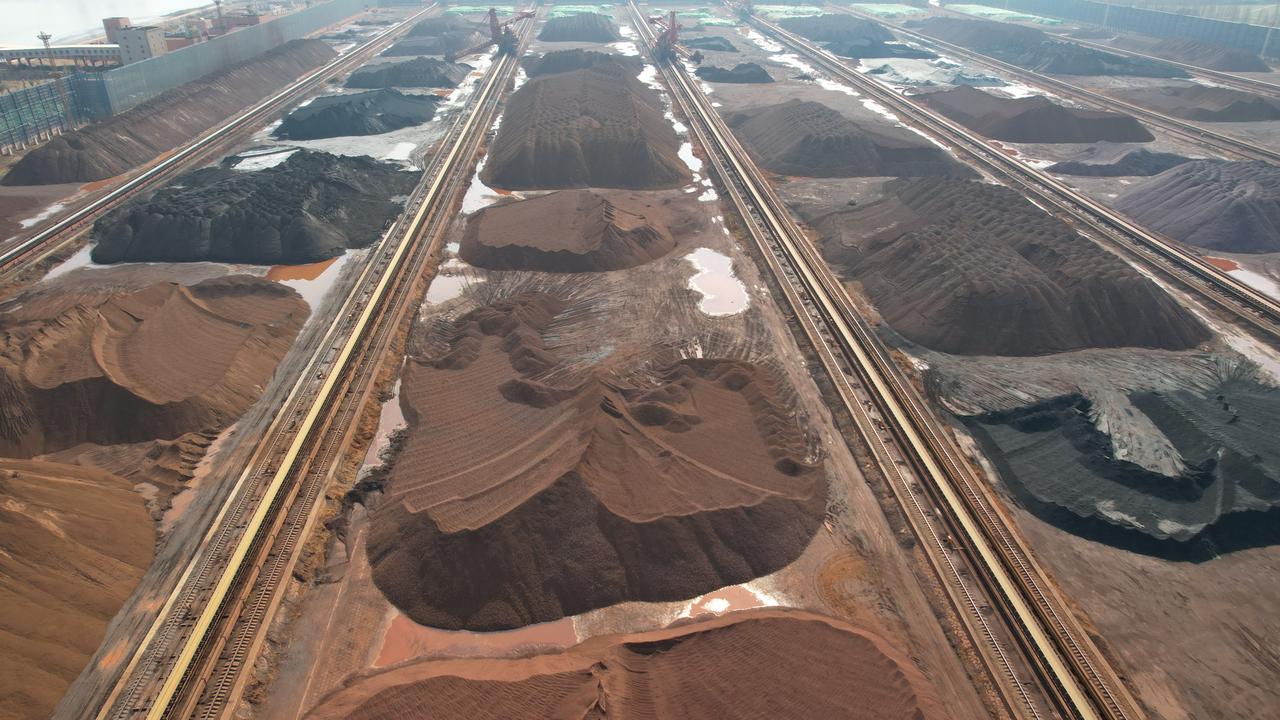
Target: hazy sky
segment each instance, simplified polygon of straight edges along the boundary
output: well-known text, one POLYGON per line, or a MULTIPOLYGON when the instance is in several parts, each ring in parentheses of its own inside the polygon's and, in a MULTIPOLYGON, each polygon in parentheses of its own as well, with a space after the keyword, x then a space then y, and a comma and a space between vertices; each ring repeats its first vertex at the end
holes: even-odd
POLYGON ((57 39, 95 29, 100 31, 102 17, 121 16, 128 17, 136 23, 175 11, 212 4, 203 0, 0 0, 0 45, 26 45, 39 43, 35 35, 42 30, 51 33, 57 39))

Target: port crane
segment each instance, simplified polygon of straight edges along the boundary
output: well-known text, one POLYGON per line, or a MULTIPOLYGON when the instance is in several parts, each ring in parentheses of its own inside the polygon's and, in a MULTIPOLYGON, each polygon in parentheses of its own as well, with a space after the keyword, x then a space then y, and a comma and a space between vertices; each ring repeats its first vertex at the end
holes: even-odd
POLYGON ((499 21, 495 7, 489 7, 488 18, 490 37, 482 43, 447 55, 446 60, 453 63, 457 58, 475 53, 482 52, 492 46, 496 46, 499 54, 507 54, 516 52, 517 40, 511 26, 517 21, 535 16, 536 11, 532 9, 516 11, 508 20, 499 21))
POLYGON ((700 51, 691 51, 679 43, 679 25, 676 11, 672 10, 667 17, 655 16, 649 18, 649 22, 660 30, 655 47, 655 59, 662 60, 673 60, 677 58, 687 59, 695 63, 701 63, 703 56, 700 51))

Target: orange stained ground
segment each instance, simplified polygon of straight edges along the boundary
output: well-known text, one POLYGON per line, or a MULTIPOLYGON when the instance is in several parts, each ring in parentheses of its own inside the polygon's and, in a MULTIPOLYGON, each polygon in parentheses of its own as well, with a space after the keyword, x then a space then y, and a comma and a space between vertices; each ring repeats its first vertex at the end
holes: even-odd
POLYGON ((335 257, 319 262, 297 265, 280 265, 272 266, 266 274, 266 278, 275 281, 298 280, 315 280, 339 258, 335 257))
POLYGON ((1203 256, 1205 261, 1217 268, 1226 271, 1238 270, 1240 267, 1238 263, 1232 260, 1210 256, 1203 256))

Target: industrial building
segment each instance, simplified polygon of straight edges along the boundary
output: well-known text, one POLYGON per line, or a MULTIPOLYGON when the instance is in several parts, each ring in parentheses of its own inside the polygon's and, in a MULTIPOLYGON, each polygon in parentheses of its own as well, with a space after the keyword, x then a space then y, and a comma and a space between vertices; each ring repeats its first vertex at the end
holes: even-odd
POLYGON ((119 42, 119 52, 121 63, 125 65, 159 56, 167 52, 164 29, 156 26, 131 26, 122 28, 117 31, 119 42))

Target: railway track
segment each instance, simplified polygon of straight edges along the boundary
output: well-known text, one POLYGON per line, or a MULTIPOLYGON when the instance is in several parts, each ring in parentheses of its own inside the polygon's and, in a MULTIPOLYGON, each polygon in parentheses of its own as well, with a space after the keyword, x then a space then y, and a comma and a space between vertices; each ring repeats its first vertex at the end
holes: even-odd
MULTIPOLYGON (((380 242, 290 394, 240 481, 242 491, 233 493, 209 533, 202 556, 193 561, 146 636, 98 718, 221 718, 233 710, 305 541, 316 522, 318 502, 351 438, 395 331, 411 307, 412 290, 440 242, 467 185, 478 149, 489 131, 516 67, 515 56, 501 56, 492 64, 446 134, 407 207, 411 208, 380 242)), ((532 21, 520 30, 521 44, 527 42, 532 21)))
MULTIPOLYGON (((1140 718, 1138 707, 1039 567, 1010 530, 1010 522, 986 486, 864 320, 822 258, 683 67, 660 62, 665 79, 743 221, 818 354, 836 390, 880 466, 966 627, 984 658, 1009 711, 1016 716, 1042 717, 1046 712, 1069 718, 1140 718), (986 615, 981 594, 988 598, 1044 692, 1045 708, 1029 695, 1016 659, 986 615), (953 540, 962 546, 958 554, 949 546, 953 540), (977 578, 968 580, 964 561, 977 578)), ((630 5, 639 32, 652 50, 655 40, 635 2, 630 5)))
POLYGON ((1097 109, 1120 111, 1137 117, 1171 135, 1179 137, 1196 145, 1237 159, 1266 161, 1280 164, 1280 153, 1261 147, 1240 139, 1112 97, 1085 89, 1054 77, 1035 72, 895 24, 885 23, 871 15, 847 7, 829 6, 828 9, 852 15, 858 18, 888 25, 897 33, 921 44, 961 57, 970 62, 1024 81, 1031 85, 1097 109))
POLYGON ((26 264, 46 257, 85 235, 96 219, 142 192, 157 187, 180 173, 214 159, 259 129, 265 122, 329 80, 364 64, 386 48, 425 15, 434 11, 436 6, 432 4, 378 34, 365 43, 305 75, 286 88, 203 134, 166 157, 139 170, 115 187, 77 207, 43 230, 0 247, 0 280, 6 279, 26 264))
POLYGON ((1077 191, 1048 174, 1008 155, 1003 149, 955 122, 927 109, 856 71, 840 58, 806 40, 758 17, 751 17, 750 25, 815 62, 820 70, 835 77, 899 114, 902 122, 918 128, 994 178, 1019 191, 1045 209, 1060 216, 1093 239, 1116 250, 1203 300, 1208 307, 1239 323, 1272 344, 1280 343, 1280 301, 1259 291, 1206 262, 1197 253, 1178 242, 1147 229, 1077 191))

